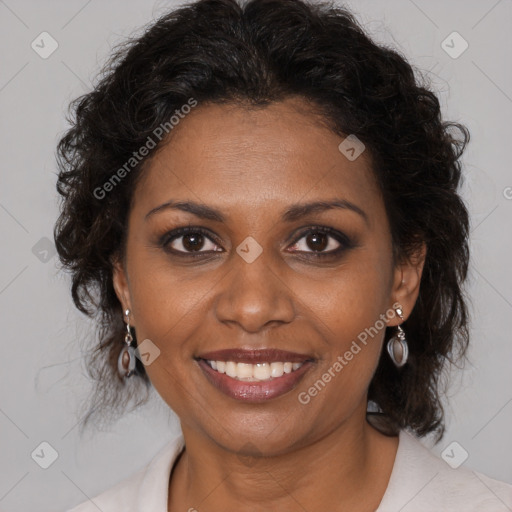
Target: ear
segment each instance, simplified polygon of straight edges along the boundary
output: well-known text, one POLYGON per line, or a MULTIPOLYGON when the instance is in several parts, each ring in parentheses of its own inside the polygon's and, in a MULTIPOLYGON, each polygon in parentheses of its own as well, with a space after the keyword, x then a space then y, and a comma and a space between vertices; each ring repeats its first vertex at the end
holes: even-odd
POLYGON ((408 318, 413 309, 419 294, 421 278, 427 253, 427 247, 424 241, 413 254, 404 261, 395 266, 392 294, 393 304, 399 303, 402 307, 404 320, 397 315, 388 321, 388 326, 395 326, 400 324, 408 318))
POLYGON ((121 303, 123 310, 123 314, 126 309, 132 310, 129 288, 128 278, 125 266, 121 259, 116 257, 112 260, 113 274, 113 284, 115 291, 116 295, 121 303))

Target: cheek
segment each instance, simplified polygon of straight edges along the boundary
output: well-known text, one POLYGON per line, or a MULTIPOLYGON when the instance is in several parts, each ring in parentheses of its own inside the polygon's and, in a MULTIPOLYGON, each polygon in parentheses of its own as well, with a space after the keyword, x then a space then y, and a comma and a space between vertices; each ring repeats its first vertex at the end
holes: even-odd
POLYGON ((333 423, 342 420, 359 406, 366 395, 367 389, 376 370, 381 352, 382 343, 386 327, 385 321, 380 316, 386 313, 359 288, 357 292, 362 294, 361 302, 353 295, 347 300, 348 295, 342 292, 331 301, 339 305, 337 309, 332 308, 322 316, 322 322, 317 322, 317 326, 325 333, 321 359, 315 372, 308 376, 297 391, 298 400, 309 414, 318 417, 329 414, 333 423))
POLYGON ((311 310, 311 317, 324 337, 323 356, 317 372, 300 388, 307 393, 306 400, 313 395, 323 398, 315 399, 318 407, 332 399, 337 403, 343 403, 349 408, 357 403, 365 392, 377 367, 386 328, 386 314, 390 319, 392 312, 387 311, 390 297, 391 263, 390 253, 384 251, 380 253, 370 250, 362 251, 332 278, 308 287, 304 291, 302 297, 311 310))
POLYGON ((203 279, 196 277, 202 273, 200 269, 195 271, 175 265, 171 265, 163 251, 156 249, 147 250, 138 248, 134 244, 131 257, 128 263, 128 271, 130 278, 130 293, 136 326, 136 330, 146 337, 153 337, 166 345, 174 339, 179 339, 178 333, 183 329, 187 329, 201 308, 208 291, 212 286, 211 280, 206 272, 203 279), (196 276, 192 279, 186 277, 196 276))
POLYGON ((389 306, 392 279, 391 256, 390 251, 362 247, 342 265, 327 277, 315 281, 302 278, 297 281, 297 288, 300 299, 328 329, 331 334, 341 341, 354 338, 366 328, 373 326, 379 317, 389 306))
POLYGON ((138 277, 132 280, 132 304, 137 320, 135 328, 138 341, 149 339, 155 344, 159 351, 158 357, 149 365, 144 368, 153 386, 163 399, 176 413, 184 418, 189 414, 187 400, 195 387, 191 383, 191 365, 195 364, 192 358, 196 340, 199 336, 204 319, 205 295, 207 288, 203 289, 198 282, 193 285, 176 278, 176 274, 167 267, 153 265, 146 267, 150 270, 141 272, 142 268, 133 267, 133 275, 138 277))

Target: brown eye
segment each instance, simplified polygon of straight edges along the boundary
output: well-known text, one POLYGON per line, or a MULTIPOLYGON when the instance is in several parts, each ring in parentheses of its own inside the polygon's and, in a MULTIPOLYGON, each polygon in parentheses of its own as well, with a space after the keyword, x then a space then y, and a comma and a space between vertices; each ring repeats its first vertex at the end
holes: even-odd
POLYGON ((189 251, 196 251, 201 249, 204 245, 205 239, 202 234, 190 234, 183 236, 182 244, 185 249, 189 251))
POLYGON ((326 234, 322 233, 313 233, 306 236, 306 243, 308 247, 315 251, 324 251, 327 246, 328 246, 329 238, 326 234))
POLYGON ((179 229, 169 234, 161 244, 167 249, 176 253, 180 253, 184 254, 191 253, 202 253, 222 251, 217 244, 212 241, 211 237, 204 233, 198 229, 191 229, 186 228, 182 229, 179 229))
POLYGON ((343 245, 334 237, 335 236, 321 230, 310 230, 302 235, 300 239, 295 242, 291 249, 292 251, 324 254, 335 253, 343 245))

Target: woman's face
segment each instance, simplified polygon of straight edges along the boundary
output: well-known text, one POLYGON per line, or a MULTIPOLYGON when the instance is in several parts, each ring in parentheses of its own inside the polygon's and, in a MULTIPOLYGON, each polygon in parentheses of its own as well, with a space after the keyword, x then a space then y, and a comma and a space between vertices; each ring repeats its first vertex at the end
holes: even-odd
MULTIPOLYGON (((343 153, 338 147, 343 140, 321 124, 302 101, 290 99, 253 111, 232 105, 199 105, 172 130, 170 142, 155 155, 136 189, 130 214, 125 266, 116 266, 114 281, 118 297, 131 311, 130 321, 140 343, 150 339, 146 371, 159 394, 180 418, 183 428, 197 431, 229 450, 237 451, 249 442, 264 454, 276 454, 318 440, 346 422, 364 421, 367 389, 378 362, 386 325, 402 323, 390 313, 395 302, 401 302, 406 319, 416 301, 422 265, 393 266, 390 230, 382 198, 371 172, 369 157, 364 151, 355 161, 350 150, 343 153), (285 374, 265 383, 249 383, 224 374, 215 379, 200 357, 208 352, 227 349, 278 349, 304 355, 311 360, 301 368, 298 381, 285 374), (296 208, 311 203, 329 203, 337 200, 339 207, 296 208), (173 236, 173 229, 192 227, 190 233, 173 236), (227 392, 212 383, 219 378, 228 388, 227 392), (176 207, 176 203, 191 203, 195 207, 176 207)), ((279 373, 284 366, 269 367, 279 373)))

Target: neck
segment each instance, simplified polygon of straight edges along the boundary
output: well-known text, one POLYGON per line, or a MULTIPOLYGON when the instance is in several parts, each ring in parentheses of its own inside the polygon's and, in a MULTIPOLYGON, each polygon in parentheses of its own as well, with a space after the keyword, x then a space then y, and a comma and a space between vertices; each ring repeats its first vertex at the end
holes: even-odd
POLYGON ((265 457, 244 457, 220 446, 198 431, 182 427, 186 448, 174 468, 170 484, 169 501, 169 510, 187 510, 195 508, 209 510, 322 510, 374 511, 378 507, 387 486, 392 469, 398 444, 398 438, 384 436, 367 423, 365 418, 366 408, 329 433, 304 446, 275 456, 265 457))

